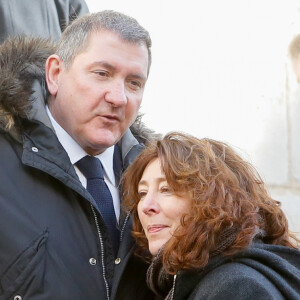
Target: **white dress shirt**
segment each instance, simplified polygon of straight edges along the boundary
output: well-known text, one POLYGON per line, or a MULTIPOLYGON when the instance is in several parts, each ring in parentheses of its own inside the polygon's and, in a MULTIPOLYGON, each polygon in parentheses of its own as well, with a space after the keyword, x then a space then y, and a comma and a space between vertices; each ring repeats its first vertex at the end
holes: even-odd
MULTIPOLYGON (((51 121, 53 127, 59 141, 67 153, 83 186, 86 188, 87 184, 87 181, 85 177, 75 164, 82 158, 88 155, 74 139, 56 122, 51 113, 47 105, 46 110, 51 121)), ((113 166, 113 162, 114 146, 108 148, 101 154, 94 156, 101 161, 104 171, 104 179, 112 195, 114 208, 116 215, 117 220, 119 220, 120 210, 120 202, 119 191, 116 184, 113 166)))

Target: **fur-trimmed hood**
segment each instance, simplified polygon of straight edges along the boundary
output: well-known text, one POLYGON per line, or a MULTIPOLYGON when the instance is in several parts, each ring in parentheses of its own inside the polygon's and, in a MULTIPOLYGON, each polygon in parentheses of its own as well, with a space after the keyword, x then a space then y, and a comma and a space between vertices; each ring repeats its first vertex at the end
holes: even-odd
POLYGON ((32 86, 37 80, 41 87, 45 87, 45 63, 48 56, 54 53, 55 47, 50 41, 41 38, 23 37, 16 37, 8 39, 0 45, 0 128, 6 131, 17 130, 19 118, 29 118, 34 100, 32 96, 34 92, 32 86))
MULTIPOLYGON (((55 46, 49 39, 22 36, 24 37, 16 37, 8 39, 0 45, 0 129, 8 132, 17 138, 19 130, 20 118, 24 119, 33 119, 41 121, 51 127, 45 111, 45 101, 47 93, 45 78, 45 63, 48 57, 55 52, 55 46)), ((141 115, 139 115, 134 123, 130 128, 133 134, 140 142, 145 142, 159 136, 145 126, 141 121, 141 115)))

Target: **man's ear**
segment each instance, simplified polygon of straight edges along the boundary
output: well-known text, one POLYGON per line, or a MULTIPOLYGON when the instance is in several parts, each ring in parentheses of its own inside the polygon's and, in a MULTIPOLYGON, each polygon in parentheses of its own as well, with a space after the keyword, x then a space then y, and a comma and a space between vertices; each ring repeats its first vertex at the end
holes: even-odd
POLYGON ((49 91, 52 96, 56 96, 58 89, 58 81, 60 72, 62 71, 63 63, 59 56, 57 55, 51 55, 47 60, 45 66, 45 73, 47 86, 49 91))

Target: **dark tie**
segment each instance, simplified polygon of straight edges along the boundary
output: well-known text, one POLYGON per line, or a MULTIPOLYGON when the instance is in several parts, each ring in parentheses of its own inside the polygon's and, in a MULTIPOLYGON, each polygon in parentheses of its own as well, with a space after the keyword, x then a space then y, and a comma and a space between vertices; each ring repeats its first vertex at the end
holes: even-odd
POLYGON ((120 233, 116 226, 117 226, 117 222, 113 204, 113 200, 110 192, 104 180, 103 171, 102 165, 99 159, 92 156, 86 156, 79 160, 76 164, 79 169, 87 179, 87 189, 94 199, 97 205, 107 229, 113 244, 115 255, 117 251, 119 246, 119 239, 120 233))

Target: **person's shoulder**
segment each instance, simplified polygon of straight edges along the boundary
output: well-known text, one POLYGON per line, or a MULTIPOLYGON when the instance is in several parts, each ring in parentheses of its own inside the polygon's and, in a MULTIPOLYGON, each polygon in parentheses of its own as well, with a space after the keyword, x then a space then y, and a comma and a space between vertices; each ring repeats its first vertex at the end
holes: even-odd
POLYGON ((255 300, 264 299, 283 299, 283 298, 277 288, 262 274, 258 271, 244 264, 241 264, 237 262, 229 262, 216 268, 209 272, 201 279, 188 299, 207 299, 211 300, 216 299, 257 299, 255 300))

